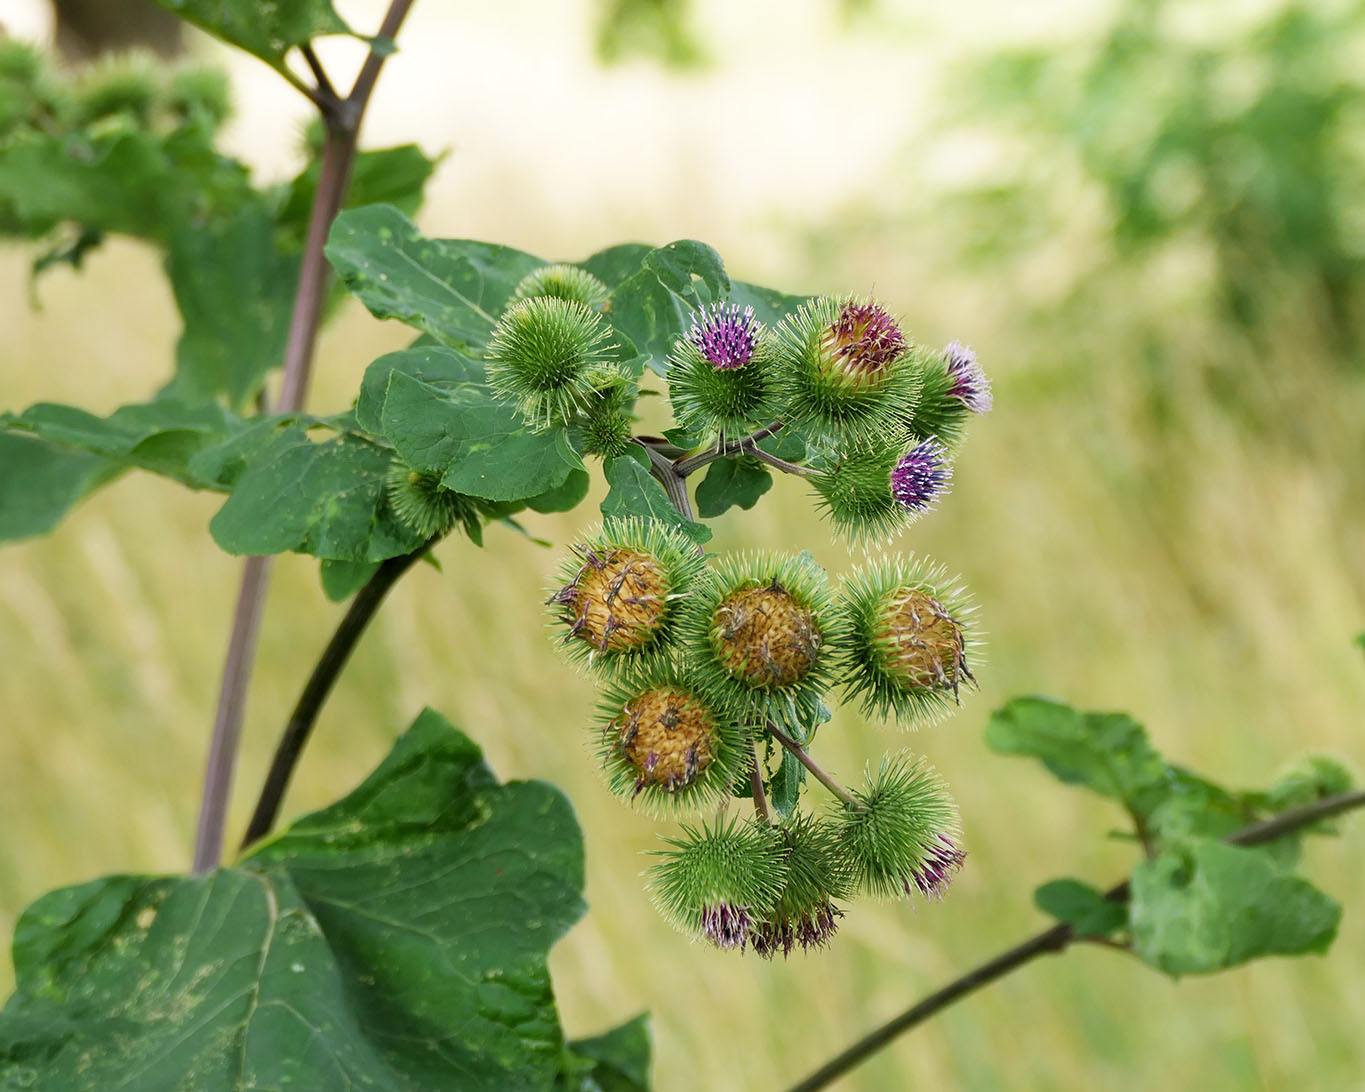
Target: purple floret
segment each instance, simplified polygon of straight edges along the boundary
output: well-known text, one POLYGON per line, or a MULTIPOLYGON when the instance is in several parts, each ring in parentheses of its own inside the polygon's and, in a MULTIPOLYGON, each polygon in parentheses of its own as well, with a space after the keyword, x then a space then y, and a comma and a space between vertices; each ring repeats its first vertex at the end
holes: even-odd
POLYGON ((701 933, 719 949, 744 948, 750 933, 751 919, 746 909, 731 903, 723 903, 718 905, 705 908, 701 915, 701 933))
POLYGON ((895 464, 891 473, 891 491, 895 500, 908 511, 918 513, 929 510, 947 490, 951 477, 951 466, 941 445, 932 438, 921 442, 904 454, 895 464))
POLYGON ((697 313, 688 335, 688 340, 716 370, 727 371, 742 368, 753 358, 758 338, 758 329, 754 309, 750 306, 741 310, 738 304, 719 304, 713 304, 697 313))
POLYGON ((938 836, 942 845, 931 850, 919 868, 904 882, 907 894, 919 893, 929 897, 941 898, 956 872, 961 868, 966 856, 965 852, 957 848, 952 841, 943 836, 938 836))
POLYGON ((955 340, 949 343, 944 349, 944 359, 954 383, 948 395, 959 400, 970 410, 979 414, 984 414, 990 411, 993 405, 993 397, 989 380, 981 367, 973 350, 955 340))

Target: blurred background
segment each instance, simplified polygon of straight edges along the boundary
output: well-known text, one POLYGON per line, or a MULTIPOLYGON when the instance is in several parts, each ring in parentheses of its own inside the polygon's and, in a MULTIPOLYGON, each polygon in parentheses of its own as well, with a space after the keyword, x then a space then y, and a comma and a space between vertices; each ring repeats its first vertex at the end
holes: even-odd
MULTIPOLYGON (((976 0, 950 5, 894 0, 417 3, 366 121, 369 147, 415 141, 445 157, 418 222, 428 234, 484 238, 571 260, 618 241, 698 237, 719 248, 734 276, 791 291, 875 291, 924 343, 970 342, 995 382, 996 411, 974 425, 947 502, 899 543, 962 572, 981 604, 990 660, 954 720, 905 737, 841 709, 820 739, 821 760, 848 778, 888 746, 929 754, 959 795, 971 858, 945 904, 854 906, 830 950, 772 965, 690 944, 656 916, 637 877, 663 828, 608 795, 582 742, 594 695, 542 637, 541 592, 552 554, 494 529, 486 552, 453 540, 391 597, 325 712, 288 805, 292 812, 329 802, 363 776, 424 704, 438 708, 480 740, 500 777, 552 779, 574 799, 586 834, 590 913, 553 954, 556 987, 569 1033, 589 1033, 645 1008, 653 1012, 659 1089, 778 1089, 929 990, 1044 924, 1030 897, 1038 882, 1069 874, 1107 885, 1132 865, 1115 810, 984 747, 989 710, 1021 691, 1135 714, 1170 758, 1237 786, 1264 786, 1296 753, 1325 750, 1365 769, 1365 659, 1351 641, 1365 619, 1365 4, 1271 0, 976 0)), ((187 867, 212 710, 240 564, 218 552, 205 531, 218 499, 132 474, 79 508, 51 537, 0 551, 0 933, 42 891, 112 871, 173 871, 187 867)), ((1173 984, 1120 953, 1085 949, 1031 966, 895 1044, 840 1085, 849 1089, 1365 1089, 1365 830, 1347 823, 1345 837, 1311 844, 1305 870, 1348 908, 1332 953, 1173 984)), ((29 289, 30 247, 0 249, 0 410, 63 399, 100 413, 147 397, 168 375, 179 322, 155 252, 118 241, 29 289)), ((337 617, 309 558, 286 556, 276 565, 235 795, 239 830, 286 713, 337 617)), ((229 68, 236 104, 229 145, 266 180, 296 172, 307 105, 263 65, 186 33, 183 49, 229 68)), ((714 547, 809 547, 834 571, 858 560, 830 542, 799 482, 785 479, 753 510, 719 520, 714 547)), ((348 405, 368 361, 412 337, 350 305, 323 336, 311 408, 330 413, 348 405)), ((0 23, 25 38, 51 37, 55 19, 40 0, 4 0, 0 23)), ((591 504, 570 515, 528 519, 534 532, 561 543, 595 513, 591 504)), ((337 4, 358 27, 378 26, 382 3, 337 4)), ((324 62, 354 68, 354 43, 327 43, 324 62)))

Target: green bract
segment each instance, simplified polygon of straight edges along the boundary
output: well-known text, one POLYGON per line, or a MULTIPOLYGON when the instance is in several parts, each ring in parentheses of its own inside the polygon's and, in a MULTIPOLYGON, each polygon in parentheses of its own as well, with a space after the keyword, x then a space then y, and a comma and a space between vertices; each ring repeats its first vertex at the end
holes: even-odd
POLYGON ((551 264, 527 274, 517 285, 512 296, 513 302, 538 297, 550 297, 576 302, 596 311, 602 310, 610 295, 610 290, 601 280, 579 267, 567 264, 551 264))
POLYGON ((389 506, 399 521, 424 539, 443 536, 459 522, 472 537, 478 537, 480 525, 480 506, 476 500, 444 487, 439 473, 414 470, 396 456, 386 478, 386 496, 389 506))
POLYGON ((787 872, 782 844, 769 826, 753 822, 742 822, 733 817, 697 828, 683 827, 682 838, 664 839, 671 849, 656 851, 661 860, 647 871, 647 884, 661 913, 682 931, 701 935, 721 949, 742 948, 750 941, 753 924, 771 913, 778 903, 787 872))
POLYGON ((947 358, 941 353, 917 346, 912 352, 912 366, 919 376, 919 397, 912 409, 902 420, 907 432, 914 437, 923 438, 935 437, 948 448, 955 448, 963 439, 967 422, 971 412, 961 396, 956 393, 959 381, 950 370, 947 358))
POLYGON ((804 814, 796 814, 777 832, 783 849, 786 876, 777 904, 771 912, 751 927, 751 944, 757 954, 770 958, 780 953, 787 958, 798 944, 803 950, 824 945, 837 929, 837 920, 843 913, 833 902, 848 895, 850 887, 849 878, 835 840, 835 831, 831 824, 804 814))
POLYGON ((747 769, 750 755, 747 731, 738 727, 723 708, 710 701, 668 665, 654 664, 643 667, 605 685, 599 706, 601 717, 596 732, 597 753, 612 791, 655 812, 666 813, 686 808, 699 809, 725 797, 747 769))
POLYGON ((559 644, 572 659, 594 669, 610 671, 665 653, 675 645, 682 603, 698 582, 705 567, 695 546, 682 532, 654 519, 612 519, 583 533, 563 557, 548 604, 556 631, 564 636, 559 644))
POLYGON ((862 698, 864 711, 910 723, 928 723, 944 717, 958 702, 962 685, 976 683, 969 665, 980 652, 974 623, 975 607, 958 578, 949 577, 944 567, 912 555, 884 557, 846 576, 838 608, 844 623, 845 640, 841 642, 836 668, 846 699, 862 698))
POLYGON ((818 499, 817 506, 831 521, 836 532, 850 542, 865 545, 889 541, 914 522, 918 515, 902 506, 891 493, 891 473, 901 452, 901 443, 853 439, 845 443, 826 460, 825 466, 809 479, 818 499))
POLYGON ((488 346, 487 378, 497 398, 516 407, 537 430, 568 422, 586 408, 593 393, 620 381, 620 373, 609 357, 611 329, 598 314, 579 302, 541 295, 512 304, 497 323, 488 346))
POLYGON ((784 412, 796 427, 827 433, 838 439, 858 439, 876 444, 897 431, 897 427, 913 410, 919 394, 919 379, 902 332, 877 304, 823 297, 811 300, 781 322, 777 330, 778 347, 776 369, 784 412))
POLYGON ((689 600, 681 627, 692 673, 699 686, 718 703, 732 710, 740 722, 755 723, 771 720, 803 731, 813 720, 820 696, 829 685, 835 627, 826 573, 807 552, 796 555, 761 553, 732 556, 713 562, 709 576, 689 600))
POLYGON ((884 758, 876 775, 868 775, 865 788, 853 791, 858 804, 841 806, 834 815, 836 843, 857 887, 874 896, 892 898, 912 894, 940 896, 966 856, 961 849, 958 809, 941 777, 926 760, 903 753, 884 758))
POLYGON ((699 312, 689 335, 677 341, 669 358, 667 375, 670 400, 678 426, 688 432, 734 439, 770 422, 779 411, 775 365, 775 336, 749 315, 747 324, 715 308, 710 312, 699 312), (752 343, 752 351, 745 351, 743 362, 720 358, 720 364, 706 354, 704 336, 719 329, 723 333, 727 322, 752 343))

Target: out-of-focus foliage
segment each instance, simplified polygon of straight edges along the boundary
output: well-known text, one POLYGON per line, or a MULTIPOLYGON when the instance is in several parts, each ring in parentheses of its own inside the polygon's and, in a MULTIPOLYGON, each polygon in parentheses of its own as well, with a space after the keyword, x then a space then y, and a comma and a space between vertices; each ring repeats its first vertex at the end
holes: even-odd
MULTIPOLYGON (((1077 170, 1102 189, 1109 248, 1093 261, 1158 263, 1179 248, 1210 269, 1227 320, 1256 338, 1281 317, 1286 288, 1300 317, 1309 319, 1342 359, 1359 362, 1358 341, 1365 316, 1365 167, 1360 152, 1365 131, 1365 85, 1360 78, 1360 50, 1365 44, 1365 5, 1291 4, 1248 24, 1225 4, 1222 19, 1167 0, 1130 0, 1101 39, 1062 48, 1002 52, 972 65, 958 82, 964 114, 1029 142, 1031 154, 1020 156, 996 176, 962 196, 964 209, 977 223, 978 254, 993 259, 1019 257, 1064 226, 1075 210, 1064 175, 1077 170)), ((1078 280, 1095 276, 1094 266, 1077 269, 1078 280)))
POLYGON ((688 0, 608 0, 597 27, 596 50, 602 63, 613 64, 636 57, 651 58, 671 68, 693 68, 705 63, 706 53, 690 26, 688 0))

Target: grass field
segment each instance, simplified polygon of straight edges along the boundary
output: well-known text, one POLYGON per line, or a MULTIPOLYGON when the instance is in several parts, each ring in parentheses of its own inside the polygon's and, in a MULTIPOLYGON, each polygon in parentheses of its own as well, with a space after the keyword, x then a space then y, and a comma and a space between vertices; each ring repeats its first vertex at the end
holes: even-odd
MULTIPOLYGON (((1143 413, 1145 373, 1122 342, 1092 354, 1125 320, 1103 312, 1059 345, 1038 344, 1035 301, 1004 274, 948 275, 931 260, 866 237, 832 260, 809 237, 917 179, 895 154, 935 93, 936 58, 984 20, 998 37, 1038 33, 1012 5, 993 3, 896 27, 914 38, 841 37, 821 4, 796 5, 769 42, 754 37, 785 5, 754 5, 719 40, 713 70, 681 79, 643 68, 601 73, 591 65, 576 4, 526 32, 527 3, 480 15, 473 5, 421 7, 377 102, 371 142, 453 143, 422 223, 431 233, 493 238, 553 257, 575 257, 622 238, 704 237, 740 277, 792 290, 874 288, 927 342, 972 341, 995 380, 996 411, 977 425, 958 465, 953 496, 900 543, 960 570, 980 601, 990 660, 955 720, 908 736, 840 711, 820 741, 829 766, 850 777, 888 746, 926 752, 955 787, 972 856, 945 904, 855 906, 831 949, 783 964, 723 955, 679 937, 652 910, 637 877, 661 827, 608 796, 582 743, 593 694, 543 639, 539 600, 551 553, 494 529, 486 552, 452 541, 393 594, 326 709, 289 808, 320 806, 355 783, 424 704, 442 711, 482 743, 499 776, 550 778, 572 797, 586 834, 590 913, 552 957, 565 1023, 577 1035, 649 1008, 656 1032, 656 1079, 662 1091, 777 1089, 928 990, 1043 924, 1030 899, 1035 884, 1065 874, 1107 884, 1129 868, 1132 849, 1105 836, 1120 816, 1025 763, 992 755, 981 740, 988 711, 1016 692, 1046 692, 1084 707, 1130 710, 1172 758, 1240 786, 1264 785, 1297 752, 1327 750, 1364 769, 1365 660, 1350 638, 1365 626, 1365 506, 1360 493, 1362 384, 1283 343, 1270 360, 1247 361, 1248 382, 1312 427, 1304 443, 1270 438, 1223 412, 1185 376, 1168 378, 1182 406, 1179 423, 1158 432, 1143 413), (638 170, 616 171, 624 145, 640 156, 638 170), (841 155, 825 154, 818 141, 833 131, 841 155)), ((40 892, 110 871, 173 871, 187 865, 209 723, 239 568, 204 533, 217 501, 147 477, 127 477, 84 505, 49 539, 0 551, 0 930, 40 892)), ((1170 983, 1122 954, 1089 948, 1036 964, 886 1051, 843 1084, 847 1089, 1339 1091, 1364 1087, 1365 826, 1309 847, 1305 871, 1348 908, 1329 957, 1270 961, 1211 979, 1170 983)), ((116 243, 79 276, 58 271, 40 283, 41 311, 28 309, 24 252, 0 254, 0 409, 65 399, 101 412, 144 397, 163 381, 177 328, 154 255, 116 243)), ((235 798, 238 830, 296 689, 340 612, 322 597, 314 562, 292 555, 277 562, 235 798)), ((829 541, 799 483, 784 480, 749 514, 720 521, 714 547, 808 547, 834 571, 857 560, 829 541)), ((312 406, 330 412, 350 401, 366 363, 407 336, 352 307, 324 336, 312 406)), ((283 172, 296 115, 280 116, 271 74, 240 65, 243 116, 233 139, 269 172, 283 172)), ((1194 295, 1152 337, 1209 340, 1213 329, 1194 295)), ((530 519, 533 531, 560 543, 593 514, 590 506, 573 515, 530 519)), ((703 25, 728 27, 712 6, 703 25)))

